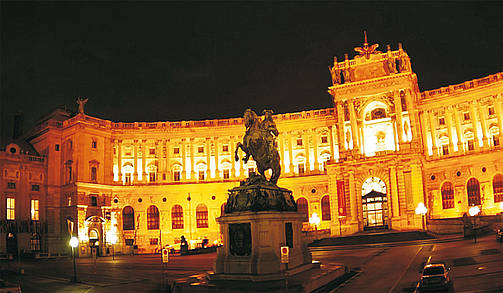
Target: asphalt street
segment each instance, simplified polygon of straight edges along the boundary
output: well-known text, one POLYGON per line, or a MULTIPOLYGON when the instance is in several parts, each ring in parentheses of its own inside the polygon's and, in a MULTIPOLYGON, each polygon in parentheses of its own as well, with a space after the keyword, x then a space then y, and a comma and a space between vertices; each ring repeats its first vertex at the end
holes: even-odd
MULTIPOLYGON (((419 241, 404 243, 326 247, 316 248, 313 252, 313 259, 326 263, 343 263, 359 273, 332 291, 337 292, 415 292, 421 269, 428 262, 443 262, 451 267, 451 277, 454 283, 454 292, 503 292, 503 243, 497 242, 493 234, 478 238, 477 243, 470 239, 459 238, 447 241, 419 241)), ((0 263, 2 277, 12 282, 20 282, 23 292, 162 292, 166 284, 178 278, 204 273, 211 270, 216 253, 187 256, 172 256, 167 266, 163 270, 160 255, 117 256, 114 261, 110 256, 96 259, 77 259, 77 283, 71 282, 73 271, 71 259, 25 260, 20 263, 16 261, 5 261, 0 263), (24 269, 24 274, 17 274, 20 268, 24 269)))

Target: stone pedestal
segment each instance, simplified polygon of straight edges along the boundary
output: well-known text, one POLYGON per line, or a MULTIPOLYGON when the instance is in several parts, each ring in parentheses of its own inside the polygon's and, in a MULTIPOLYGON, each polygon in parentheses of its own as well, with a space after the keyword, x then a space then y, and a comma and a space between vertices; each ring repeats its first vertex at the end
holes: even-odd
POLYGON ((240 212, 222 216, 217 219, 223 233, 224 244, 218 251, 215 267, 215 274, 210 277, 214 280, 239 280, 260 281, 284 279, 285 271, 302 271, 312 268, 311 256, 302 240, 301 233, 303 215, 296 212, 261 211, 263 212, 240 212), (280 263, 280 246, 290 246, 289 261, 288 265, 280 263))

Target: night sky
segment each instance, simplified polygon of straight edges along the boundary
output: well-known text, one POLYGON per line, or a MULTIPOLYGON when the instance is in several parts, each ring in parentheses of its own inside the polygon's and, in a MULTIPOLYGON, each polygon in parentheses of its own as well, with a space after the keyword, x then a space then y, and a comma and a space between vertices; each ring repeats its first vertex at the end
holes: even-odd
POLYGON ((73 111, 77 110, 76 97, 87 97, 86 114, 115 121, 165 121, 210 119, 239 117, 248 106, 260 112, 265 108, 275 109, 276 114, 331 107, 331 99, 326 91, 331 82, 328 67, 336 55, 341 60, 347 52, 351 59, 355 54, 353 48, 363 43, 363 30, 367 30, 369 43, 380 43, 379 49, 384 51, 388 43, 395 51, 400 41, 412 60, 413 71, 417 74, 421 91, 458 83, 502 71, 503 1, 485 2, 321 2, 300 3, 296 2, 219 2, 215 3, 195 2, 52 2, 20 3, 1 1, 1 130, 4 137, 11 136, 13 115, 17 111, 24 113, 24 132, 44 114, 59 106, 64 106, 73 111))

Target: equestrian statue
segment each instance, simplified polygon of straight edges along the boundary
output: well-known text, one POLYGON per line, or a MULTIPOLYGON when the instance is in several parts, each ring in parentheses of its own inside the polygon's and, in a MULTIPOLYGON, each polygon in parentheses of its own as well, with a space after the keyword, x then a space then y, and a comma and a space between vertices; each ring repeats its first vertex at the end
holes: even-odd
POLYGON ((245 155, 242 159, 246 165, 251 155, 256 162, 258 171, 261 177, 266 180, 265 171, 269 169, 273 170, 269 182, 276 185, 281 173, 280 158, 275 139, 279 134, 272 117, 273 110, 264 110, 264 118, 261 122, 256 113, 250 109, 244 111, 244 121, 246 129, 246 132, 243 138, 243 142, 238 142, 235 152, 235 160, 239 161, 238 151, 240 147, 245 154, 245 155))

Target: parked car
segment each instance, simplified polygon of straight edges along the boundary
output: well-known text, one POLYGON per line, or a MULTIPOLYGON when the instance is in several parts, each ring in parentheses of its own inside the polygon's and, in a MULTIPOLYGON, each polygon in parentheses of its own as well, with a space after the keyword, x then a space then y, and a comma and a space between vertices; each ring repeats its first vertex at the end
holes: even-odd
POLYGON ((434 264, 427 264, 423 269, 419 285, 420 292, 429 291, 450 290, 452 287, 452 282, 450 279, 449 273, 450 269, 445 264, 439 263, 434 264))
POLYGON ((496 240, 502 242, 503 242, 503 227, 498 227, 496 230, 496 240))
POLYGON ((21 290, 20 285, 16 285, 5 281, 1 279, 0 280, 0 293, 21 293, 21 290))

